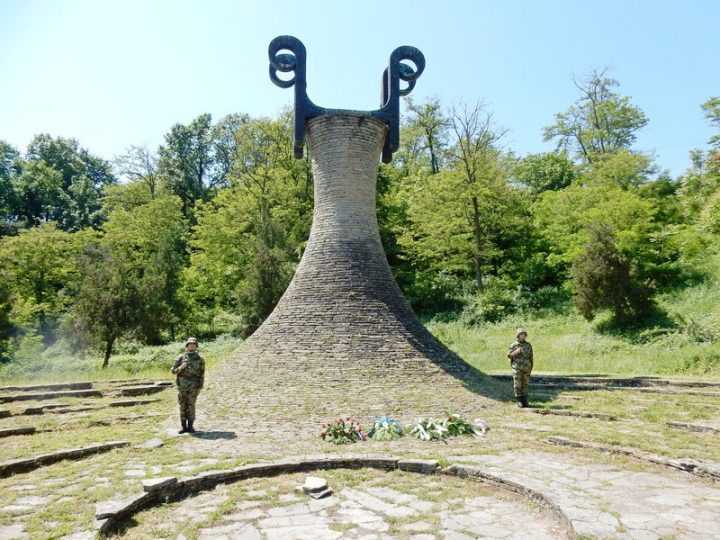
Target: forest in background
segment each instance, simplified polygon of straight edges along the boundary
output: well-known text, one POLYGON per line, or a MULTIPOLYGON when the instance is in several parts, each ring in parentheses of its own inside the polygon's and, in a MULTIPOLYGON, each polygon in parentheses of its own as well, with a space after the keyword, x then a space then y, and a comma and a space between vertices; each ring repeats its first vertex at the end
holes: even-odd
MULTIPOLYGON (((669 312, 658 299, 665 294, 718 283, 717 247, 720 236, 720 97, 711 97, 700 106, 709 123, 719 130, 705 148, 691 152, 686 173, 672 178, 649 153, 635 147, 636 135, 650 120, 602 69, 577 82, 577 100, 549 119, 542 138, 556 143, 556 151, 518 157, 506 144, 507 131, 483 102, 447 104, 433 98, 420 103, 407 99, 399 149, 392 163, 379 167, 377 209, 382 239, 394 275, 416 311, 436 325, 451 323, 472 326, 571 312, 595 322, 596 333, 632 332, 641 339, 677 331, 700 343, 713 343, 720 335, 712 325, 699 324, 683 312, 669 312)), ((161 147, 133 146, 110 162, 91 154, 74 139, 38 134, 23 153, 0 140, 0 366, 34 361, 48 350, 60 349, 76 356, 99 350, 106 366, 118 344, 163 345, 190 334, 206 339, 226 334, 246 336, 259 326, 285 290, 302 255, 312 219, 313 185, 309 160, 292 157, 292 115, 286 110, 273 119, 233 113, 214 122, 209 113, 170 128, 161 147)))

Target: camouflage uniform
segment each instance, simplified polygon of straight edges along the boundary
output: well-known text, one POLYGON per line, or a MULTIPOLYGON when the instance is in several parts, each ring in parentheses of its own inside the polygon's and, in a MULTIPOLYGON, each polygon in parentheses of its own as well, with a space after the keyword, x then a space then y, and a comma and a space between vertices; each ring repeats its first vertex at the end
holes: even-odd
MULTIPOLYGON (((531 344, 525 340, 517 340, 510 345, 508 353, 513 371, 513 387, 518 406, 525 407, 529 407, 528 398, 530 377, 533 367, 533 350, 531 344)), ((517 335, 523 334, 528 335, 524 330, 518 330, 517 335)))
POLYGON ((178 400, 180 408, 180 412, 181 422, 184 430, 194 431, 192 425, 195 419, 195 405, 198 395, 204 384, 205 361, 197 352, 186 351, 180 355, 174 363, 171 372, 177 375, 178 400), (180 368, 184 363, 186 363, 186 367, 180 368))

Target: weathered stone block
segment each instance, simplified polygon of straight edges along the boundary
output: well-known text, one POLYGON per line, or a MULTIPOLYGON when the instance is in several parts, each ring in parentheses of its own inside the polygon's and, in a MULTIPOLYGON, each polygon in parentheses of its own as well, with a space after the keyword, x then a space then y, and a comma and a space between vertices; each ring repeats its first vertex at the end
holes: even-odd
POLYGON ((404 471, 421 473, 426 474, 430 474, 436 472, 439 467, 439 464, 437 460, 409 459, 405 460, 399 460, 397 464, 399 469, 404 471))
POLYGON ((20 435, 25 435, 35 433, 36 429, 35 427, 21 427, 19 428, 0 429, 0 438, 9 436, 20 435))
POLYGON ((176 477, 163 477, 161 478, 156 478, 144 480, 142 483, 143 489, 146 492, 150 492, 159 490, 177 484, 178 480, 176 477))

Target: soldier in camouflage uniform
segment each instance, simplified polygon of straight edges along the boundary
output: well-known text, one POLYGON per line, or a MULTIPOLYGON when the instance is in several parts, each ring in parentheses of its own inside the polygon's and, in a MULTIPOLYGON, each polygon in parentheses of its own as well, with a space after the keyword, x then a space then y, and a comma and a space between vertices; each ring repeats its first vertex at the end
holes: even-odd
POLYGON ((528 398, 529 383, 530 377, 533 367, 533 350, 531 345, 527 340, 527 332, 523 329, 518 329, 516 333, 517 340, 510 345, 507 355, 511 362, 511 366, 513 370, 513 388, 518 407, 524 408, 529 407, 528 398))
POLYGON ((180 355, 174 363, 171 372, 177 375, 178 399, 179 403, 182 429, 178 433, 195 432, 193 424, 195 419, 195 405, 198 395, 204 384, 204 377, 205 365, 204 360, 196 351, 198 347, 198 341, 194 338, 188 338, 185 345, 187 350, 180 355))

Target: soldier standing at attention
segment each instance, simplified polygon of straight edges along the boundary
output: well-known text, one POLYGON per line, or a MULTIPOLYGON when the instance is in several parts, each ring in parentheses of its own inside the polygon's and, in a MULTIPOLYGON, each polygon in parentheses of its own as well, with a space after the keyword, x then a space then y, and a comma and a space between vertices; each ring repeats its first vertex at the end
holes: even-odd
POLYGON ((517 406, 522 408, 529 407, 528 398, 529 383, 530 377, 533 367, 533 350, 531 345, 527 340, 527 332, 522 328, 517 330, 516 336, 517 340, 511 344, 507 355, 511 362, 511 366, 513 370, 513 386, 515 397, 517 401, 517 406))
POLYGON ((174 363, 171 372, 177 375, 176 383, 177 383, 181 422, 182 428, 178 433, 195 432, 193 424, 195 419, 195 406, 198 395, 204 384, 205 361, 197 352, 198 342, 196 338, 188 338, 185 344, 187 350, 180 355, 174 363))

